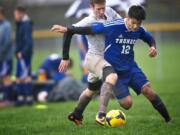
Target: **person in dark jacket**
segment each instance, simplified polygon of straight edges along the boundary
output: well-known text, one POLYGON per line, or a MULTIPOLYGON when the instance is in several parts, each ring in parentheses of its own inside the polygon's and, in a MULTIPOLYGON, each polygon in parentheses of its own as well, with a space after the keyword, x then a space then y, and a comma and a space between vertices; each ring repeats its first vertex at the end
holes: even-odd
POLYGON ((16 40, 15 38, 16 44, 16 54, 17 60, 16 77, 16 81, 17 99, 17 105, 22 105, 26 104, 28 105, 32 105, 33 101, 33 95, 32 97, 33 90, 31 74, 31 63, 33 51, 33 38, 32 36, 33 26, 32 22, 26 12, 26 9, 23 7, 19 6, 15 8, 14 12, 14 16, 16 23, 16 40))
POLYGON ((6 20, 5 16, 5 12, 3 7, 0 7, 0 88, 4 96, 3 97, 3 104, 4 102, 7 106, 13 100, 12 96, 13 90, 12 79, 11 81, 12 67, 13 48, 12 37, 12 28, 10 22, 6 20))

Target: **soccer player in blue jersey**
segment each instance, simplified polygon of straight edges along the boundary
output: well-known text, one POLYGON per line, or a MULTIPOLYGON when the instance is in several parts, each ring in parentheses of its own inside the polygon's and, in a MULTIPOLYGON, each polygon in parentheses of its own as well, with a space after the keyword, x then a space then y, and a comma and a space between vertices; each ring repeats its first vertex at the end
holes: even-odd
MULTIPOLYGON (((117 81, 115 94, 120 103, 123 108, 128 109, 132 106, 132 98, 129 91, 128 87, 131 87, 138 95, 141 93, 151 102, 153 106, 162 116, 168 123, 171 119, 166 108, 164 104, 158 95, 154 91, 145 75, 142 71, 138 66, 134 59, 134 53, 133 48, 136 41, 140 39, 147 43, 150 47, 149 52, 149 57, 155 57, 157 54, 155 41, 153 37, 147 32, 141 26, 142 21, 146 19, 146 14, 144 10, 141 6, 131 6, 128 12, 128 16, 124 19, 118 19, 108 23, 104 24, 95 24, 90 27, 75 27, 67 28, 67 31, 72 34, 76 33, 79 34, 103 34, 105 37, 105 44, 106 46, 104 56, 107 61, 111 64, 118 75, 118 81, 117 81)), ((103 124, 105 120, 105 110, 106 106, 104 106, 104 110, 98 113, 98 118, 102 119, 102 122, 99 124, 103 124)), ((63 27, 61 31, 66 31, 63 27)), ((108 92, 107 94, 103 96, 107 96, 108 92)))
POLYGON ((24 7, 18 6, 14 11, 14 16, 16 23, 16 54, 17 60, 16 77, 16 81, 17 99, 17 105, 25 105, 23 104, 31 105, 33 102, 33 95, 32 97, 33 91, 31 73, 31 62, 33 50, 33 43, 32 32, 33 26, 32 22, 26 12, 26 10, 24 7))

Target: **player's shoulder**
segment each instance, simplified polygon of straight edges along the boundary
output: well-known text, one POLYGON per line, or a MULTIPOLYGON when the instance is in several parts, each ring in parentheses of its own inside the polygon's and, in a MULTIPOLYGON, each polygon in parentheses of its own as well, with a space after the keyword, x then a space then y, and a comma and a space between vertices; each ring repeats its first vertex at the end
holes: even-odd
POLYGON ((84 18, 78 22, 72 25, 75 26, 79 27, 88 26, 92 24, 92 23, 96 22, 96 19, 93 14, 90 14, 90 15, 84 18))
POLYGON ((110 12, 114 11, 112 8, 107 6, 105 12, 110 12))
POLYGON ((116 19, 112 21, 106 22, 104 25, 105 27, 110 26, 123 26, 124 24, 124 19, 123 18, 119 18, 117 19, 116 19))
POLYGON ((144 33, 145 32, 145 28, 142 26, 140 26, 138 32, 140 33, 144 33))
POLYGON ((112 16, 117 15, 116 11, 113 11, 115 10, 110 7, 106 7, 105 14, 108 16, 114 17, 112 16))

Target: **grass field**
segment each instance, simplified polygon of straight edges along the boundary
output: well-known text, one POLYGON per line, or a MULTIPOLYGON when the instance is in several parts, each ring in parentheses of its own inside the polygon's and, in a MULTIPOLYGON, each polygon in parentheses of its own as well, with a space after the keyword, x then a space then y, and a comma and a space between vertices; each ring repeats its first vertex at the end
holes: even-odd
MULTIPOLYGON (((134 103, 132 108, 127 111, 123 110, 127 117, 127 122, 125 126, 116 128, 111 128, 101 127, 95 124, 94 119, 97 111, 98 105, 98 101, 94 99, 87 108, 84 115, 84 122, 82 126, 76 126, 72 123, 67 120, 67 114, 72 110, 76 103, 72 101, 63 103, 48 104, 48 109, 42 110, 38 110, 34 107, 10 108, 0 110, 0 135, 67 135, 180 135, 180 90, 180 64, 179 60, 180 56, 180 46, 176 45, 168 44, 170 45, 160 46, 160 54, 158 58, 154 59, 150 59, 146 56, 147 50, 147 46, 141 47, 136 46, 136 58, 139 64, 142 68, 148 77, 151 82, 153 87, 159 95, 160 95, 167 106, 172 118, 172 122, 168 124, 165 123, 160 116, 152 107, 148 101, 142 96, 137 96, 132 92, 134 103)), ((33 68, 36 69, 43 57, 47 55, 46 51, 42 51, 41 56, 35 52, 34 63, 33 68)), ((109 104, 108 110, 120 108, 118 104, 114 99, 109 104)), ((76 78, 80 78, 80 72, 77 72, 79 67, 76 59, 75 67, 72 71, 76 78)), ((78 57, 75 51, 72 50, 72 54, 74 59, 78 57)))

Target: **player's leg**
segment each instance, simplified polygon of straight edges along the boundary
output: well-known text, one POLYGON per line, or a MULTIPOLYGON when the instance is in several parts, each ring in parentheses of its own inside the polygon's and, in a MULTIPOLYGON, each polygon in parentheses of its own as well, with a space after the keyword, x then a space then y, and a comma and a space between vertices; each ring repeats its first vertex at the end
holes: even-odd
POLYGON ((88 105, 92 98, 100 89, 102 82, 99 80, 98 79, 94 74, 90 73, 89 72, 88 79, 88 88, 85 89, 81 94, 79 98, 78 103, 73 112, 69 114, 68 118, 76 124, 78 125, 82 123, 83 115, 83 113, 87 105, 88 105))
POLYGON ((2 77, 3 88, 4 94, 4 100, 8 102, 5 103, 10 103, 14 100, 13 95, 13 84, 11 79, 12 67, 12 60, 8 60, 4 62, 2 62, 0 68, 1 66, 0 70, 1 74, 0 76, 2 77))
POLYGON ((101 88, 100 95, 100 103, 99 112, 105 113, 106 112, 106 108, 108 104, 110 98, 112 94, 113 88, 115 86, 117 79, 117 75, 114 70, 112 66, 107 66, 103 68, 103 81, 104 81, 101 88))
POLYGON ((11 77, 13 67, 13 63, 12 59, 8 60, 7 61, 7 70, 6 75, 4 79, 4 84, 6 89, 5 96, 6 94, 6 99, 9 101, 13 101, 14 99, 14 94, 13 83, 11 77))
POLYGON ((93 67, 94 69, 95 74, 96 74, 101 78, 103 79, 103 83, 100 92, 100 104, 99 108, 98 113, 96 116, 96 122, 101 125, 103 125, 105 124, 105 120, 106 110, 108 103, 113 91, 113 88, 115 85, 118 77, 113 68, 107 61, 105 61, 103 57, 93 57, 94 59, 94 63, 95 63, 93 67))
POLYGON ((161 99, 153 90, 150 85, 151 84, 149 84, 145 85, 142 89, 142 92, 145 97, 150 101, 153 106, 160 114, 165 120, 167 122, 169 122, 171 119, 165 105, 161 99))
POLYGON ((123 74, 119 77, 121 78, 118 78, 115 89, 114 90, 114 94, 118 101, 121 107, 122 107, 127 110, 131 108, 133 101, 132 103, 132 98, 129 92, 128 85, 128 81, 129 83, 130 79, 128 75, 129 74, 123 74))
POLYGON ((160 98, 152 89, 149 82, 144 74, 141 70, 137 68, 136 72, 137 70, 139 72, 137 72, 132 73, 131 87, 134 89, 137 94, 143 93, 144 96, 151 102, 153 106, 161 115, 165 120, 166 122, 170 121, 170 117, 168 112, 164 104, 160 98))
POLYGON ((24 58, 27 71, 27 76, 25 78, 24 88, 26 104, 28 105, 32 105, 33 103, 33 87, 31 73, 31 56, 27 56, 24 58))
POLYGON ((103 83, 101 88, 100 97, 100 105, 98 113, 96 117, 96 122, 102 125, 105 123, 105 114, 106 108, 107 106, 112 93, 112 90, 115 84, 117 79, 117 75, 114 71, 111 65, 106 61, 105 61, 103 56, 96 55, 92 54, 87 54, 86 57, 85 61, 85 65, 88 69, 91 72, 95 74, 100 78, 98 79, 103 79, 104 82, 103 83))
POLYGON ((96 122, 101 125, 104 125, 105 123, 106 107, 107 109, 108 103, 109 101, 111 96, 112 96, 113 89, 116 83, 117 79, 117 75, 114 70, 112 66, 107 66, 103 68, 103 79, 104 81, 101 88, 100 93, 100 104, 99 108, 98 113, 96 116, 96 122))
POLYGON ((31 83, 32 81, 30 75, 30 70, 29 66, 30 62, 30 58, 20 58, 22 59, 17 59, 16 77, 16 87, 17 97, 17 101, 16 105, 19 106, 26 104, 26 103, 31 104, 32 98, 31 99, 32 95, 32 83, 31 83))

